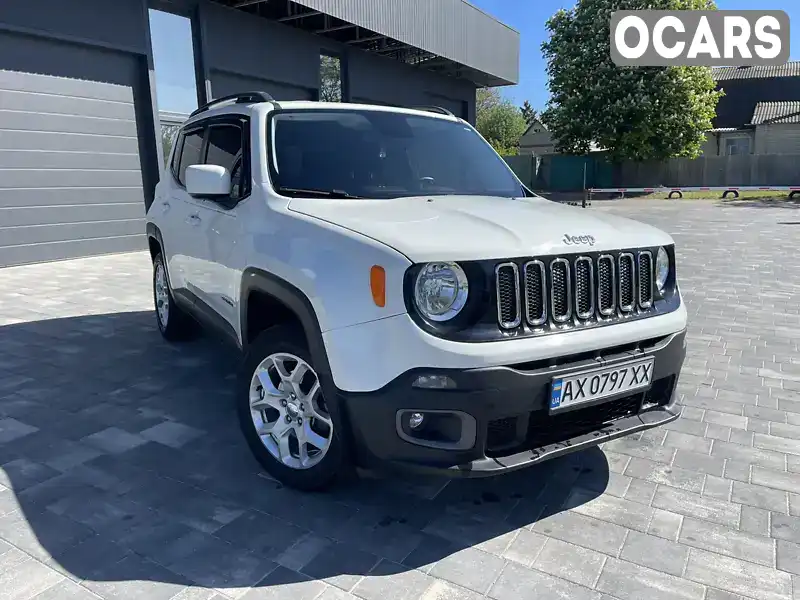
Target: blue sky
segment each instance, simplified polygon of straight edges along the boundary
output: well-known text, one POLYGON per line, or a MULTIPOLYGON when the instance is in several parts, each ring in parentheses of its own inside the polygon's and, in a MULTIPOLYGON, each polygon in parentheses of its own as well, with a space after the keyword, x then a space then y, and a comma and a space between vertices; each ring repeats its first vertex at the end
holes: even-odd
MULTIPOLYGON (((504 88, 504 94, 518 104, 528 99, 536 110, 544 108, 548 97, 545 67, 540 48, 546 37, 545 21, 559 9, 573 6, 576 0, 470 0, 473 4, 519 31, 521 35, 520 68, 520 85, 504 88)), ((189 112, 196 107, 196 100, 191 41, 191 28, 188 19, 157 11, 151 11, 152 40, 156 65, 157 92, 161 111, 189 112)), ((786 11, 794 25, 791 31, 791 59, 800 59, 800 0, 767 0, 763 3, 752 0, 717 0, 718 8, 732 10, 763 9, 781 9, 786 11)))

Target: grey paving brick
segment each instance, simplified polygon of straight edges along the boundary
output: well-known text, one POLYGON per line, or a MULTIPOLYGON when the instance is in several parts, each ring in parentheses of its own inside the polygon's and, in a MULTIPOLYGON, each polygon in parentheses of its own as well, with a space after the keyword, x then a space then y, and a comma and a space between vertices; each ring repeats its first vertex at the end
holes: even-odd
POLYGON ((725 462, 724 477, 732 480, 744 482, 749 482, 752 468, 753 467, 749 464, 730 459, 726 459, 725 462))
POLYGON ((632 479, 623 497, 628 500, 646 505, 650 505, 654 496, 657 486, 655 483, 639 479, 632 479))
POLYGON ((481 594, 486 594, 507 563, 502 559, 493 555, 470 548, 467 548, 456 553, 449 555, 437 563, 431 570, 430 575, 458 584, 481 594))
POLYGON ((508 560, 527 566, 531 567, 549 538, 534 532, 522 529, 505 550, 502 556, 508 560))
POLYGON ((704 417, 705 422, 728 427, 734 429, 745 429, 747 424, 747 417, 728 413, 711 410, 706 410, 704 417))
POLYGON ((561 512, 536 522, 533 526, 533 530, 538 533, 565 541, 590 549, 616 556, 621 549, 626 535, 626 528, 606 521, 593 518, 574 512, 561 512))
POLYGON ((76 545, 85 539, 94 535, 89 528, 36 507, 31 507, 26 510, 19 510, 0 517, 0 537, 30 555, 41 560, 48 560, 51 555, 60 553, 76 545))
POLYGON ((696 549, 691 549, 688 562, 685 577, 691 580, 722 590, 744 595, 749 595, 758 589, 759 597, 768 600, 785 600, 792 597, 792 580, 790 575, 777 572, 773 569, 725 556, 696 549))
POLYGON ((707 439, 725 441, 725 442, 729 441, 732 431, 730 427, 714 424, 707 424, 705 436, 707 439))
POLYGON ((176 449, 182 448, 187 443, 202 435, 204 431, 173 421, 165 421, 142 431, 138 434, 148 440, 157 442, 176 449))
POLYGON ((746 428, 747 431, 760 434, 769 434, 770 422, 762 420, 755 418, 749 418, 746 428))
POLYGON ((307 534, 285 551, 275 558, 275 562, 289 569, 300 571, 318 555, 324 552, 328 552, 331 546, 331 540, 311 534, 307 534))
POLYGON ((620 454, 604 448, 603 451, 608 463, 609 471, 622 474, 631 458, 631 457, 624 454, 620 454))
MULTIPOLYGON (((684 433, 701 437, 704 437, 707 427, 707 423, 700 420, 694 420, 686 418, 682 413, 681 418, 664 425, 663 429, 684 433)), ((694 409, 699 413, 699 417, 702 418, 703 411, 698 409, 694 409)), ((684 411, 688 409, 693 409, 693 407, 683 407, 684 411)))
POLYGON ((684 516, 664 510, 658 509, 654 509, 653 516, 649 525, 647 533, 651 535, 670 540, 676 541, 683 521, 684 516))
POLYGON ((800 493, 800 474, 791 473, 766 469, 754 466, 751 475, 751 480, 753 484, 762 486, 768 488, 796 493, 800 493))
MULTIPOLYGON (((327 587, 324 583, 305 576, 297 572, 279 566, 274 570, 254 588, 244 594, 240 600, 281 600, 285 599, 298 600, 314 600, 320 596, 327 587)), ((182 600, 179 595, 173 600, 182 600)), ((386 598, 392 597, 387 594, 386 598)))
POLYGON ((536 569, 552 575, 584 586, 592 589, 599 576, 607 557, 601 553, 555 539, 549 539, 533 564, 536 569))
POLYGON ((418 600, 479 600, 485 597, 465 588, 451 584, 442 580, 435 580, 432 584, 418 600))
POLYGON ((746 446, 753 446, 754 434, 755 433, 738 429, 732 429, 729 439, 730 442, 746 446))
POLYGON ((753 445, 757 448, 790 454, 800 455, 800 440, 791 439, 774 436, 761 433, 756 433, 754 436, 753 445))
POLYGON ((431 585, 434 579, 419 571, 407 569, 401 565, 383 560, 368 575, 358 583, 352 591, 353 594, 365 600, 384 600, 391 598, 401 600, 416 600, 426 592, 431 585))
POLYGON ((796 575, 800 575, 800 545, 780 539, 777 542, 777 548, 776 553, 777 567, 779 570, 788 572, 796 575))
POLYGON ((703 599, 705 591, 703 586, 657 571, 636 565, 628 562, 610 558, 606 563, 596 587, 600 591, 605 592, 622 600, 640 600, 644 598, 655 600, 703 599))
POLYGON ((664 443, 665 446, 697 452, 703 454, 709 454, 711 449, 711 440, 702 437, 675 431, 668 431, 664 443))
POLYGON ((628 528, 646 532, 654 510, 647 506, 627 500, 607 495, 598 496, 593 498, 582 492, 577 491, 570 496, 565 506, 571 508, 574 512, 628 528))
POLYGON ((769 526, 770 513, 765 510, 744 505, 742 508, 742 514, 740 524, 740 530, 746 532, 757 535, 770 536, 770 524, 769 526))
POLYGON ((722 476, 724 469, 725 459, 698 453, 686 450, 679 449, 675 455, 673 466, 681 469, 718 476, 722 476))
POLYGON ((8 488, 13 488, 15 491, 20 492, 29 487, 43 482, 60 474, 59 472, 43 464, 29 460, 25 458, 21 458, 3 464, 0 468, 0 484, 8 488))
POLYGON ((688 556, 688 547, 653 535, 644 534, 631 530, 626 540, 620 558, 639 565, 680 577, 688 556))
MULTIPOLYGON (((84 587, 68 579, 62 579, 62 581, 40 593, 33 597, 34 600, 98 600, 98 596, 84 587)), ((197 599, 200 600, 207 600, 211 597, 210 594, 207 598, 197 599)), ((176 597, 176 600, 192 600, 190 599, 184 599, 176 597)))
POLYGON ((697 548, 768 566, 773 566, 774 542, 768 538, 751 534, 727 527, 687 517, 684 521, 679 538, 680 543, 697 548))
POLYGON ((771 513, 770 522, 771 529, 770 534, 773 538, 785 540, 800 544, 800 518, 795 517, 778 513, 771 513))
POLYGON ((604 449, 633 457, 645 458, 651 460, 671 464, 676 448, 663 446, 652 441, 653 440, 638 441, 628 437, 624 437, 611 441, 604 445, 604 449))
POLYGON ((714 498, 721 500, 729 501, 731 496, 732 482, 729 480, 711 475, 706 475, 701 495, 705 497, 714 498))
POLYGON ((705 497, 666 486, 659 486, 653 501, 653 506, 690 517, 694 517, 732 527, 737 527, 740 519, 741 506, 736 504, 712 498, 705 497))
POLYGON ((38 428, 24 423, 12 418, 0 419, 0 444, 4 444, 34 433, 39 430, 38 428))
POLYGON ((785 423, 787 418, 785 411, 768 408, 761 406, 748 406, 750 405, 744 407, 744 412, 745 416, 755 418, 780 424, 781 423, 785 423))
POLYGON ((700 473, 674 466, 670 466, 639 458, 633 458, 626 469, 625 474, 632 477, 649 481, 658 484, 662 484, 699 493, 703 488, 704 476, 700 473))
POLYGON ((715 441, 711 454, 713 456, 730 459, 747 464, 754 464, 770 468, 784 470, 786 459, 783 453, 767 449, 752 448, 726 442, 719 441, 715 441))
POLYGON ((32 558, 15 555, 9 552, 0 556, 0 592, 5 597, 13 600, 30 598, 56 585, 64 579, 63 575, 32 558))
POLYGON ((788 512, 788 502, 787 493, 780 490, 767 488, 761 485, 754 479, 754 484, 750 484, 739 482, 733 482, 733 489, 731 500, 736 503, 742 504, 777 512, 788 512))
POLYGON ((495 600, 537 600, 541 598, 561 598, 573 600, 601 600, 601 595, 597 592, 568 581, 555 577, 533 569, 528 569, 519 565, 511 564, 503 572, 491 588, 488 596, 495 600))
POLYGON ((104 452, 113 453, 120 453, 125 452, 145 443, 145 439, 138 435, 133 434, 116 427, 110 427, 88 436, 81 441, 104 452))

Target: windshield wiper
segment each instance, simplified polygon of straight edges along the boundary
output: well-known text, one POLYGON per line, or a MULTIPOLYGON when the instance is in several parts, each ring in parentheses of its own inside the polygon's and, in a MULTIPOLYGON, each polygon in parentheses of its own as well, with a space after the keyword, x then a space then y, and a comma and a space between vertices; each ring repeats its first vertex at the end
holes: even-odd
POLYGON ((298 195, 305 195, 341 199, 360 199, 364 197, 351 194, 345 191, 335 189, 327 190, 321 189, 303 188, 285 187, 281 186, 277 188, 278 192, 283 194, 298 195))

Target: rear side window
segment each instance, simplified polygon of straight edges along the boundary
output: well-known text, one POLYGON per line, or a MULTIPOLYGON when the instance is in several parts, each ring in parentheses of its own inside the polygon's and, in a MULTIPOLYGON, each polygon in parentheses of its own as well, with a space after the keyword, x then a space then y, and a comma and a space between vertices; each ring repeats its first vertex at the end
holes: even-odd
POLYGON ((181 184, 185 185, 185 173, 188 166, 201 163, 201 151, 203 143, 203 129, 186 134, 183 139, 183 145, 180 160, 180 165, 178 174, 178 178, 181 184))
POLYGON ((231 199, 238 200, 249 194, 249 179, 245 168, 247 164, 244 149, 243 129, 239 125, 233 124, 221 124, 211 126, 208 138, 207 154, 205 163, 225 167, 231 174, 231 199))

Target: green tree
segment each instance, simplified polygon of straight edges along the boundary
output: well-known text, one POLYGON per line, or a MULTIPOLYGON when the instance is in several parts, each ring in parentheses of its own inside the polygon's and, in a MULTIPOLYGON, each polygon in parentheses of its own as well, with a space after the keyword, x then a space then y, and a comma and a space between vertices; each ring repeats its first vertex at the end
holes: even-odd
POLYGON ((579 0, 574 9, 558 11, 546 24, 551 37, 542 46, 547 68, 551 96, 546 110, 541 116, 553 136, 558 152, 580 154, 588 152, 592 141, 608 150, 613 160, 663 159, 670 157, 697 157, 705 140, 705 132, 711 128, 720 94, 717 90, 709 67, 616 67, 610 56, 610 17, 614 10, 643 9, 677 10, 717 8, 712 0, 579 0))
POLYGON ((531 124, 537 119, 538 115, 536 110, 532 108, 529 101, 525 100, 523 104, 520 108, 520 110, 525 120, 527 125, 531 124))
POLYGON ((342 97, 341 64, 339 58, 327 55, 320 55, 320 101, 325 102, 342 102, 342 97))
POLYGON ((495 88, 483 88, 476 91, 476 127, 483 136, 494 148, 500 155, 514 155, 518 153, 519 141, 527 126, 521 111, 509 100, 501 97, 499 90, 495 88))

